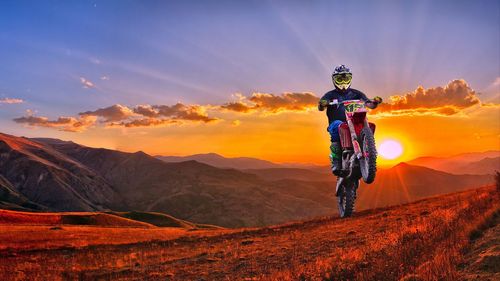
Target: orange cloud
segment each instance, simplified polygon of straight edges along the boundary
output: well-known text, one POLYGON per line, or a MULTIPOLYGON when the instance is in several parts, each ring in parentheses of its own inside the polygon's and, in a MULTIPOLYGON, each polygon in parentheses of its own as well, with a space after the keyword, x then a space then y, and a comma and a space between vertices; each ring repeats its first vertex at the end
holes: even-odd
POLYGON ((146 127, 159 126, 184 123, 184 121, 189 122, 200 122, 207 123, 217 121, 219 118, 209 117, 204 106, 196 105, 185 105, 180 102, 172 106, 162 105, 139 105, 133 108, 117 104, 92 111, 81 112, 77 118, 73 117, 60 117, 56 120, 50 120, 45 117, 36 117, 29 113, 28 116, 13 119, 16 123, 27 124, 31 126, 35 126, 53 128, 58 128, 65 131, 80 132, 98 122, 106 127, 146 127))
POLYGON ((96 119, 91 117, 83 117, 78 119, 73 117, 60 117, 55 120, 50 120, 46 117, 41 117, 31 115, 13 119, 14 122, 22 124, 26 124, 30 126, 35 126, 51 128, 57 128, 62 131, 75 132, 80 132, 85 130, 91 126, 95 124, 96 119))
POLYGON ((180 124, 184 121, 210 123, 219 119, 213 117, 209 117, 206 112, 205 107, 198 105, 185 105, 181 103, 178 103, 172 106, 164 105, 139 105, 131 109, 127 108, 127 114, 120 114, 124 112, 122 110, 111 116, 116 116, 115 120, 106 119, 108 127, 153 127, 176 124, 180 124), (110 121, 122 121, 120 122, 108 122, 110 121))
POLYGON ((187 105, 180 103, 171 106, 165 105, 139 105, 130 110, 133 114, 124 116, 119 120, 114 120, 123 122, 114 122, 107 124, 111 127, 121 126, 124 127, 148 127, 168 125, 175 124, 179 124, 183 121, 190 121, 208 123, 218 120, 217 118, 209 117, 204 106, 196 105, 187 105))
POLYGON ((304 111, 311 108, 316 108, 319 98, 311 93, 285 93, 281 95, 266 94, 258 93, 254 93, 250 99, 250 101, 256 104, 256 108, 266 110, 274 113, 282 111, 304 111))
POLYGON ((14 98, 4 98, 0 99, 0 104, 17 104, 25 102, 23 101, 25 100, 14 98))
POLYGON ((181 103, 178 103, 172 106, 162 105, 155 105, 151 107, 157 111, 158 116, 169 117, 175 120, 182 120, 199 121, 207 123, 218 120, 214 118, 208 116, 206 112, 206 108, 204 106, 196 105, 185 105, 181 103))
POLYGON ((159 115, 159 114, 158 110, 157 110, 150 105, 139 105, 134 108, 133 107, 133 112, 137 114, 149 117, 158 117, 159 115))
MULTIPOLYGON (((107 127, 150 127, 180 124, 188 122, 197 122, 208 123, 220 120, 219 117, 209 116, 208 112, 220 115, 228 111, 243 114, 256 112, 273 115, 283 112, 304 112, 317 107, 318 97, 312 93, 284 93, 280 95, 265 93, 254 93, 249 98, 236 93, 237 101, 229 102, 219 105, 190 105, 179 103, 172 105, 152 105, 146 104, 130 107, 118 104, 96 110, 82 112, 76 117, 60 117, 56 120, 50 120, 44 117, 35 117, 30 114, 26 117, 16 118, 15 122, 33 126, 54 127, 67 131, 79 132, 94 124, 98 124, 107 127)), ((447 86, 424 89, 421 85, 415 91, 402 95, 391 96, 388 103, 382 104, 371 113, 381 116, 450 116, 458 114, 464 110, 475 105, 481 105, 485 107, 497 107, 497 104, 481 103, 474 90, 463 80, 453 80, 447 86)), ((233 126, 238 126, 240 122, 232 122, 233 126)))
POLYGON ((220 108, 227 110, 232 111, 243 113, 245 113, 256 110, 255 109, 255 107, 238 101, 239 102, 230 102, 220 106, 220 108))
POLYGON ((465 109, 480 103, 480 101, 476 94, 465 81, 460 79, 451 81, 447 86, 424 89, 421 85, 413 92, 403 95, 399 95, 391 96, 389 103, 380 104, 378 108, 372 111, 372 113, 384 116, 398 115, 436 115, 447 116, 454 115, 465 109))
POLYGON ((80 113, 78 114, 81 116, 91 116, 100 117, 104 119, 104 122, 111 122, 124 120, 128 118, 133 115, 134 115, 134 112, 129 108, 125 106, 118 104, 112 106, 104 108, 101 108, 94 111, 88 111, 80 113))
POLYGON ((166 117, 170 118, 174 120, 184 120, 208 122, 216 121, 218 119, 207 116, 206 109, 204 106, 196 105, 187 105, 180 103, 178 103, 172 106, 164 105, 139 105, 133 108, 133 112, 140 115, 152 118, 162 117, 166 117))
POLYGON ((265 93, 254 93, 250 98, 240 97, 240 101, 227 103, 220 106, 221 109, 242 113, 254 112, 258 110, 267 113, 277 113, 285 111, 305 111, 317 107, 318 100, 319 98, 312 93, 284 93, 280 95, 265 93))
POLYGON ((500 104, 498 103, 481 103, 482 108, 483 107, 494 108, 500 108, 500 104))
POLYGON ((173 124, 177 124, 181 122, 177 120, 167 119, 145 118, 142 119, 137 119, 129 121, 109 124, 110 127, 125 127, 129 128, 136 127, 146 127, 159 126, 173 124))

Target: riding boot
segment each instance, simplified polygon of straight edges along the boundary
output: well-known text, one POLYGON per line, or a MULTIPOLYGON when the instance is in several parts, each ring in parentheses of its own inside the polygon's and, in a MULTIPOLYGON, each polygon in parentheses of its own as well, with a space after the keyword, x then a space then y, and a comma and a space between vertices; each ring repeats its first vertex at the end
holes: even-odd
POLYGON ((340 174, 341 168, 341 150, 340 143, 338 142, 332 142, 330 147, 330 151, 331 169, 333 174, 337 176, 340 174))

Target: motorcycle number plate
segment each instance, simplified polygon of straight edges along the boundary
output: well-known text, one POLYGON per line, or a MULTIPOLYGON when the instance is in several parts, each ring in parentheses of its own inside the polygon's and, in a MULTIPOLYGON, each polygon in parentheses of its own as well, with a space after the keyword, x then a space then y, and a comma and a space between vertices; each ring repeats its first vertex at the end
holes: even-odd
POLYGON ((346 103, 344 104, 346 112, 352 112, 350 113, 356 112, 365 111, 365 107, 364 103, 346 103))

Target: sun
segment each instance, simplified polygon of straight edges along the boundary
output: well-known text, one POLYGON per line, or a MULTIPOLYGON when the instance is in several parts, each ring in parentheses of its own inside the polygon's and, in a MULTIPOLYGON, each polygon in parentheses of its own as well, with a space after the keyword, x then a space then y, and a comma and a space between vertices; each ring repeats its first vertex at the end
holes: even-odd
POLYGON ((378 150, 379 155, 383 157, 384 159, 391 160, 395 159, 401 156, 403 152, 403 147, 399 141, 390 139, 389 140, 385 140, 380 143, 378 150))

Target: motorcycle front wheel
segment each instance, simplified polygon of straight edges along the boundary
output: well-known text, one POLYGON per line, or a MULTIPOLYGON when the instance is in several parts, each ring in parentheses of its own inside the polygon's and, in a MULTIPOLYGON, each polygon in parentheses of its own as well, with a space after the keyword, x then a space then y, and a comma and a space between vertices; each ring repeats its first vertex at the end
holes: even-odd
POLYGON ((374 181, 376 173, 376 165, 377 153, 373 133, 369 127, 364 127, 362 130, 360 135, 362 152, 363 152, 363 156, 360 160, 359 158, 361 174, 364 182, 368 184, 372 183, 374 181))
POLYGON ((356 197, 356 194, 357 184, 355 183, 344 181, 340 187, 339 193, 337 198, 338 202, 339 213, 341 218, 349 217, 351 216, 354 210, 354 205, 356 197))

